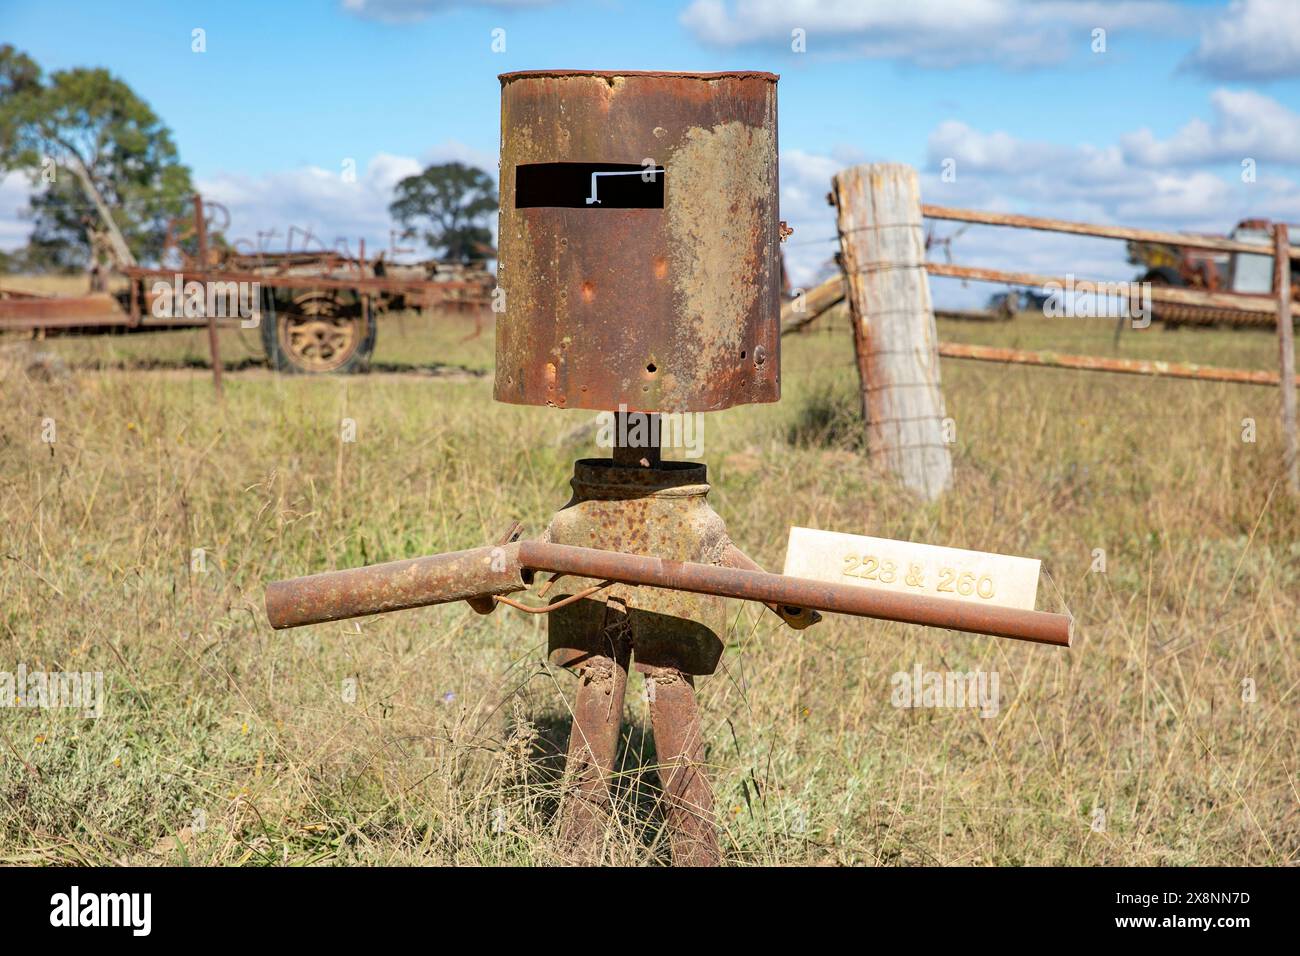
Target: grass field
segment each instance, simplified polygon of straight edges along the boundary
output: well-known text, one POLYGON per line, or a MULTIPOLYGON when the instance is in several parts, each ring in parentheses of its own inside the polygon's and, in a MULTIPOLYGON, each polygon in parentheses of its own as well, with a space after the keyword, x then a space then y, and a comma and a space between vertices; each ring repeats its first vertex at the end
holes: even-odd
MULTIPOLYGON (((573 677, 546 667, 543 622, 503 609, 484 619, 460 604, 275 633, 261 611, 263 585, 274 578, 489 543, 515 518, 535 534, 566 499, 572 458, 596 454, 589 415, 491 403, 492 330, 466 342, 467 324, 409 317, 381 325, 375 375, 333 378, 277 377, 261 369, 255 333, 223 332, 227 398, 214 403, 202 331, 38 342, 0 338, 0 629, 4 669, 103 671, 107 696, 98 720, 68 710, 8 708, 0 712, 0 862, 249 864, 557 863, 565 858, 553 822, 573 677), (69 374, 28 374, 33 351, 58 353, 69 374), (356 443, 340 441, 341 419, 356 421, 356 443)), ((795 633, 760 608, 736 604, 722 667, 699 685, 725 855, 730 864, 1285 864, 1300 853, 1296 739, 1300 714, 1300 508, 1281 483, 1276 389, 945 361, 944 396, 957 425, 954 490, 935 505, 920 505, 883 478, 863 454, 848 330, 841 315, 784 345, 784 401, 709 415, 703 440, 714 504, 736 542, 776 571, 792 524, 1041 557, 1040 608, 1074 613, 1078 631, 1071 651, 837 616, 795 633), (993 719, 970 709, 895 709, 889 677, 913 669, 997 671, 1002 705, 993 719), (1246 418, 1257 422, 1256 442, 1242 441, 1246 418)), ((641 679, 632 677, 608 862, 666 862, 641 679)), ((1264 332, 1126 332, 1116 354, 1276 369, 1276 341, 1264 332)), ((1113 354, 1109 322, 1021 318, 1006 324, 940 323, 944 340, 1113 354)))

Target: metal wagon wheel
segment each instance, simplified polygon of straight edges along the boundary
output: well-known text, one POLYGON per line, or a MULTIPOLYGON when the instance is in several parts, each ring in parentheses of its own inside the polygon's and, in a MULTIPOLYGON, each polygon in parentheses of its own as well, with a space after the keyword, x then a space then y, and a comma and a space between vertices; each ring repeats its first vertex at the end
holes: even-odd
POLYGON ((267 350, 273 366, 279 370, 303 373, 318 373, 364 371, 368 364, 375 340, 375 323, 371 314, 364 314, 360 303, 344 303, 336 291, 314 291, 296 294, 279 309, 272 326, 267 326, 267 350))

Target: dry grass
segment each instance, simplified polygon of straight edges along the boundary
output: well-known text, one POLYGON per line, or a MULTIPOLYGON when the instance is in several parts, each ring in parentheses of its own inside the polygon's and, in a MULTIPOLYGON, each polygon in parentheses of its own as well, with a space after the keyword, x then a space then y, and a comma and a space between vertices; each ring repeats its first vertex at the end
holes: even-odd
MULTIPOLYGON (((213 405, 202 332, 47 342, 74 370, 49 382, 25 375, 24 344, 6 340, 0 430, 0 627, 6 651, 0 668, 103 670, 109 690, 102 719, 49 710, 0 710, 0 861, 267 863, 546 863, 562 859, 552 821, 573 678, 545 667, 541 621, 450 606, 274 634, 260 611, 262 587, 271 578, 486 543, 514 518, 536 531, 565 499, 571 459, 595 449, 558 443, 584 416, 491 403, 491 334, 462 343, 465 327, 412 318, 381 331, 378 362, 390 371, 438 366, 435 373, 301 380, 250 369, 229 375, 225 407, 213 405), (357 444, 339 442, 341 418, 357 421, 357 444), (206 549, 207 573, 190 571, 192 548, 206 549), (57 442, 41 442, 42 419, 55 420, 57 442), (356 702, 342 700, 346 678, 357 679, 356 702)), ((945 398, 958 426, 956 490, 935 506, 918 505, 881 478, 860 453, 848 335, 841 321, 786 345, 784 402, 710 415, 704 436, 715 507, 750 554, 779 570, 788 526, 798 524, 1042 557, 1046 573, 1039 605, 1076 614, 1079 635, 1070 651, 841 617, 796 634, 756 607, 737 605, 722 669, 699 682, 726 857, 730 863, 1207 864, 1295 862, 1300 836, 1296 778, 1300 509, 1278 483, 1277 394, 1271 389, 945 362, 945 398), (919 663, 926 670, 985 668, 1000 673, 1003 707, 993 720, 966 709, 895 710, 888 678, 919 663), (1257 419, 1258 442, 1241 442, 1241 419, 1257 419), (1106 549, 1107 572, 1090 573, 1094 548, 1106 549), (1242 702, 1242 679, 1255 681, 1257 700, 1242 702)), ((654 755, 637 676, 630 687, 616 819, 607 836, 606 859, 637 864, 667 859, 655 801, 654 755)), ((1152 331, 1125 335, 1121 354, 1272 368, 1274 341, 1262 333, 1152 331)), ((1009 325, 947 325, 946 339, 1109 353, 1107 323, 1021 320, 1009 325)), ((222 349, 235 368, 257 356, 254 337, 229 333, 222 349)))

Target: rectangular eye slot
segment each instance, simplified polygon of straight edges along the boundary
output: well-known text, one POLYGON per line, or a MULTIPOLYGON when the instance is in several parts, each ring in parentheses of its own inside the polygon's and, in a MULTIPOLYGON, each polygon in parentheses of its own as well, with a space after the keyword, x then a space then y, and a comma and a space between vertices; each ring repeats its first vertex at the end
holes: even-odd
POLYGON ((665 167, 621 163, 538 163, 517 165, 515 171, 515 208, 553 207, 588 209, 664 208, 665 167))

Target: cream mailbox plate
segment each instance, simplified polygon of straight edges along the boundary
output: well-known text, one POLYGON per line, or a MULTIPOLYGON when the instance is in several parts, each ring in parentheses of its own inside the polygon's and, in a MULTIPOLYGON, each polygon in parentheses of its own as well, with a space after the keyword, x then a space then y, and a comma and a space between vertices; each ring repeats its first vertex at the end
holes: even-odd
POLYGON ((969 602, 1034 610, 1041 561, 1033 559, 797 527, 791 527, 784 570, 790 576, 969 602))

